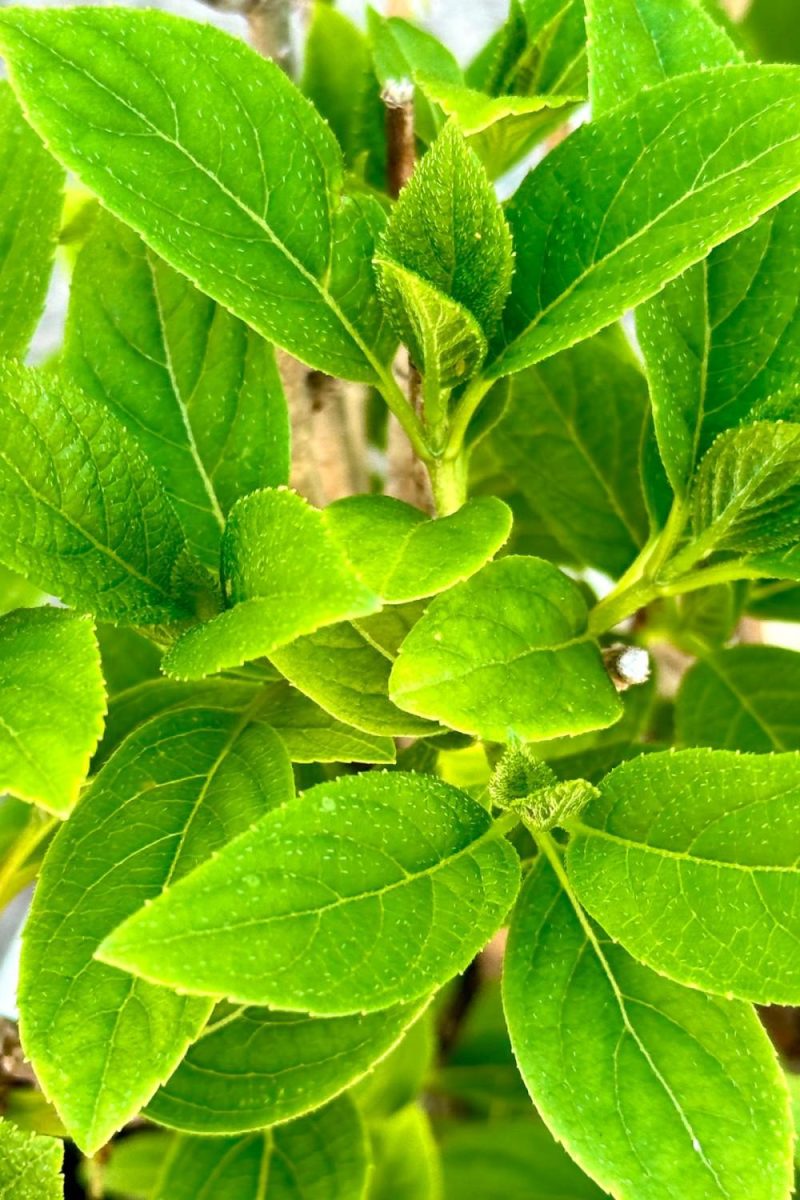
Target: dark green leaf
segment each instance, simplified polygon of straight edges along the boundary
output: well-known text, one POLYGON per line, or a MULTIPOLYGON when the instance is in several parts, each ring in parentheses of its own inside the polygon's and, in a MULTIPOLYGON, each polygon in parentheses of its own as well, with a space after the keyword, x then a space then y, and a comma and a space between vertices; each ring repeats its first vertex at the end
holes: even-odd
POLYGON ((720 749, 760 752, 800 750, 800 653, 774 646, 742 645, 719 651, 696 663, 683 679, 676 703, 676 741, 683 746, 707 746, 720 749))
POLYGON ((509 843, 493 829, 489 813, 467 795, 425 775, 373 772, 318 785, 256 826, 113 933, 102 947, 102 958, 178 986, 225 995, 243 1002, 327 1014, 373 1011, 426 994, 465 967, 500 924, 519 886, 517 858, 509 843), (245 928, 247 954, 239 954, 245 928))

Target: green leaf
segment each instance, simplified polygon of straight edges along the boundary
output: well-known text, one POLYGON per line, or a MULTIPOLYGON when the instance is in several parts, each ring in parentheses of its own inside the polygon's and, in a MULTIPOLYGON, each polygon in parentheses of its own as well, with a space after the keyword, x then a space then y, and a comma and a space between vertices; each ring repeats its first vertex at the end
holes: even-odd
POLYGON ((8 84, 0 84, 0 357, 24 356, 43 309, 57 244, 63 203, 64 173, 45 150, 24 119, 8 84))
POLYGON ((202 1036, 192 1045, 177 1070, 152 1099, 145 1113, 150 1119, 176 1129, 203 1134, 230 1134, 257 1130, 300 1116, 327 1102, 366 1073, 380 1059, 387 1054, 419 1012, 420 1005, 414 1002, 371 1014, 323 1018, 274 1011, 264 1008, 235 1008, 224 1003, 218 1006, 202 1036))
MULTIPOLYGON (((526 57, 534 73, 527 79, 527 89, 530 94, 576 93, 582 97, 586 95, 586 39, 584 5, 580 0, 520 0, 528 27, 530 48, 526 57)), ((518 83, 514 91, 521 90, 518 83)))
POLYGON ((468 379, 479 369, 486 355, 488 344, 481 328, 470 312, 416 274, 387 259, 376 257, 375 263, 379 278, 382 301, 395 330, 408 349, 412 360, 425 378, 426 386, 433 395, 468 379))
POLYGON ((796 866, 800 852, 800 754, 746 755, 720 750, 701 749, 647 755, 619 766, 599 784, 600 794, 569 827, 576 833, 568 851, 568 870, 581 904, 634 956, 677 981, 713 992, 766 1003, 796 1003, 800 995, 800 964, 794 949, 800 936, 800 872, 796 866))
POLYGON ((789 622, 800 622, 800 588, 788 580, 766 580, 752 586, 747 601, 747 609, 749 613, 762 619, 789 622))
POLYGON ((47 597, 40 590, 20 576, 0 565, 0 616, 15 609, 25 607, 34 607, 43 603, 47 597))
POLYGON ((501 923, 517 890, 519 871, 515 851, 493 828, 488 812, 470 797, 432 778, 396 772, 345 777, 316 786, 280 811, 270 813, 254 828, 115 931, 101 948, 102 958, 177 986, 224 995, 242 1002, 331 1015, 373 1011, 426 994, 466 966, 501 923), (239 955, 244 927, 247 931, 247 956, 239 955))
POLYGON ((389 737, 367 733, 340 721, 284 681, 262 684, 257 681, 223 678, 209 680, 202 684, 161 679, 142 682, 115 696, 110 703, 105 736, 99 747, 96 761, 102 762, 125 737, 141 724, 162 712, 200 706, 218 707, 241 713, 257 701, 259 722, 272 728, 281 738, 292 762, 389 763, 395 761, 395 748, 389 737))
POLYGON ((39 805, 58 816, 67 817, 76 801, 94 750, 101 735, 106 704, 99 653, 91 621, 47 606, 38 609, 20 610, 0 618, 0 793, 7 791, 20 798, 39 805))
POLYGON ((696 663, 683 678, 676 702, 676 742, 683 746, 705 746, 721 749, 760 752, 800 750, 800 653, 776 646, 756 645, 741 645, 720 650, 696 663))
POLYGON ((187 616, 174 578, 185 550, 183 535, 155 474, 136 443, 110 414, 81 392, 55 377, 7 363, 0 365, 0 486, 5 502, 5 520, 0 531, 0 560, 70 605, 114 622, 143 624, 174 620, 187 616))
POLYGON ((146 1128, 109 1144, 107 1161, 99 1164, 95 1161, 95 1167, 99 1166, 104 1195, 121 1200, 151 1200, 152 1192, 166 1157, 172 1148, 173 1138, 164 1132, 146 1128))
POLYGON ((491 96, 460 84, 423 76, 418 81, 428 98, 440 107, 447 117, 452 117, 491 178, 495 179, 507 171, 558 125, 564 122, 579 98, 574 96, 548 95, 505 95, 491 96))
POLYGON ((55 1104, 72 1137, 86 1153, 92 1153, 145 1104, 161 1082, 171 1074, 206 1021, 212 1002, 169 992, 93 960, 95 949, 119 922, 269 810, 292 796, 293 782, 288 758, 277 736, 261 726, 251 727, 245 716, 213 709, 191 709, 154 719, 134 734, 102 769, 48 852, 24 933, 19 996, 23 1044, 46 1094, 55 1104))
POLYGON ((63 1144, 54 1138, 35 1135, 21 1130, 9 1121, 0 1119, 0 1200, 64 1200, 63 1178, 60 1173, 63 1159, 63 1144))
POLYGON ((345 197, 342 192, 342 155, 331 131, 278 67, 216 28, 160 13, 120 9, 56 11, 13 10, 3 13, 0 42, 13 84, 32 124, 54 154, 158 254, 207 293, 267 337, 315 367, 344 378, 371 381, 385 375, 391 355, 368 261, 383 217, 379 204, 364 197, 345 197))
POLYGON ((323 510, 326 525, 347 556, 352 568, 363 582, 387 604, 399 604, 436 594, 469 577, 482 567, 505 544, 511 529, 511 512, 502 501, 489 497, 470 500, 453 515, 433 520, 412 506, 387 496, 354 496, 337 501, 323 510))
POLYGON ((368 1194, 369 1200, 442 1200, 442 1183, 438 1149, 427 1112, 418 1104, 411 1104, 396 1115, 373 1126, 371 1130, 374 1165, 368 1194))
POLYGON ((749 6, 743 21, 743 28, 747 36, 753 40, 760 57, 783 62, 800 60, 800 32, 796 19, 796 10, 792 0, 754 0, 749 6))
POLYGON ((135 233, 102 213, 78 258, 73 273, 66 335, 65 364, 85 392, 111 411, 132 433, 157 471, 195 554, 212 570, 218 567, 220 538, 226 515, 237 499, 261 487, 289 482, 289 432, 286 406, 271 347, 147 249, 135 233))
POLYGON ((326 516, 293 492, 280 489, 257 492, 237 503, 228 520, 222 542, 222 571, 227 600, 231 607, 212 620, 187 631, 164 656, 164 671, 178 678, 199 678, 271 653, 278 647, 328 624, 374 612, 380 605, 380 599, 359 580, 329 528, 326 516))
POLYGON ((419 737, 436 731, 436 725, 402 711, 389 698, 389 682, 394 658, 375 643, 365 630, 348 623, 340 623, 326 628, 273 652, 270 657, 275 666, 298 688, 334 717, 366 733, 391 737, 419 737))
POLYGON ((404 642, 390 678, 390 697, 401 708, 487 740, 504 742, 514 737, 529 741, 608 726, 620 717, 622 708, 605 670, 596 644, 587 632, 587 605, 578 587, 552 565, 540 559, 513 556, 485 567, 479 574, 435 600, 404 642))
MULTIPOLYGON (((415 82, 419 74, 454 83, 462 82, 462 72, 450 51, 430 33, 399 17, 386 19, 369 6, 367 12, 369 37, 372 50, 375 72, 382 88, 391 82, 406 79, 415 82)), ((414 99, 415 133, 426 145, 434 140, 443 120, 441 115, 420 90, 416 88, 414 99)))
POLYGON ((352 1090, 351 1094, 356 1101, 362 1113, 372 1123, 390 1118, 409 1106, 424 1088, 435 1059, 437 1049, 432 1008, 427 1008, 410 1027, 388 1055, 381 1060, 352 1090))
POLYGON ((677 1195, 732 1200, 785 1200, 789 1193, 792 1138, 785 1087, 765 1033, 750 1006, 683 988, 649 971, 593 928, 562 886, 549 863, 540 858, 528 878, 513 919, 505 961, 504 1002, 517 1061, 535 1104, 553 1133, 586 1172, 618 1200, 673 1200, 677 1195))
POLYGON ((692 491, 692 520, 694 540, 686 552, 696 559, 714 550, 727 550, 741 553, 774 551, 797 541, 800 530, 800 425, 780 422, 759 422, 721 434, 701 463, 692 491))
POLYGON ((459 1200, 468 1195, 478 1200, 603 1200, 605 1194, 585 1176, 541 1123, 530 1118, 475 1123, 445 1125, 442 1150, 446 1200, 459 1200))
POLYGON ((647 538, 648 526, 639 467, 640 446, 648 416, 647 386, 620 329, 613 328, 518 375, 513 381, 511 399, 502 417, 477 450, 473 474, 493 490, 520 490, 544 535, 555 539, 565 552, 551 557, 597 568, 616 578, 626 570, 647 538))
POLYGON ((590 99, 594 117, 614 108, 645 88, 654 86, 674 76, 740 62, 743 57, 727 34, 696 0, 672 0, 668 6, 660 0, 636 0, 635 4, 626 5, 610 0, 587 0, 587 34, 590 71, 590 99))
POLYGON ((101 655, 103 673, 109 698, 144 681, 158 679, 160 675, 161 651, 155 643, 132 629, 101 624, 97 630, 97 639, 101 655))
POLYGON ((487 334, 492 332, 497 323, 510 286, 513 263, 509 231, 493 189, 475 154, 469 149, 456 125, 451 122, 445 127, 417 167, 411 180, 402 191, 378 248, 380 260, 387 259, 412 272, 470 312, 487 334))
POLYGON ((683 76, 653 88, 572 134, 531 172, 506 209, 516 253, 512 290, 489 374, 498 378, 554 354, 609 324, 708 253, 711 248, 749 225, 757 216, 796 191, 800 181, 800 153, 795 136, 800 104, 796 69, 743 65, 683 76))
POLYGON ((176 1138, 150 1200, 269 1200, 299 1200, 306 1197, 315 1200, 363 1200, 369 1168, 363 1127, 353 1103, 343 1097, 327 1107, 291 1123, 238 1138, 210 1138, 187 1136, 176 1138))

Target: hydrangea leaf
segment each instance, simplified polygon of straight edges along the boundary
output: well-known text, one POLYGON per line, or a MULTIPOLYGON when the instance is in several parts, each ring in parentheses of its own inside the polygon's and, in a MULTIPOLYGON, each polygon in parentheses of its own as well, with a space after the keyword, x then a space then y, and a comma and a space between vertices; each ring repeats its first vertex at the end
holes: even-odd
POLYGON ((436 599, 405 639, 390 678, 390 697, 401 708, 487 740, 505 742, 514 737, 531 741, 611 726, 622 714, 622 707, 603 666, 598 647, 587 631, 587 605, 578 587, 555 567, 541 559, 511 556, 487 566, 474 577, 436 599))
POLYGON ((147 1102, 160 1084, 171 1074, 207 1020, 212 1002, 154 986, 93 959, 96 948, 119 922, 273 807, 281 804, 294 793, 291 766, 281 741, 267 729, 250 727, 247 717, 214 709, 190 709, 158 717, 133 734, 101 770, 48 851, 24 934, 19 995, 22 1042, 46 1095, 53 1101, 71 1136, 86 1153, 93 1153, 147 1102))
POLYGON ((106 702, 98 648, 91 620, 48 607, 17 611, 0 618, 0 792, 8 792, 65 818, 76 802, 94 750, 102 733, 106 702))
POLYGON ((569 826, 575 833, 568 852, 568 871, 579 900, 615 939, 642 962, 684 984, 763 1003, 793 1004, 800 998, 800 965, 793 949, 800 934, 800 752, 775 755, 743 755, 722 750, 694 749, 641 756, 616 768, 599 784, 600 794, 569 826))
POLYGON ((426 994, 466 966, 501 923, 518 887, 519 870, 516 852, 493 827, 488 811, 464 793, 426 775, 372 772, 321 784, 272 814, 114 931, 99 950, 103 959, 173 986, 223 995, 240 1002, 329 1015, 373 1011, 426 994), (247 956, 241 956, 243 928, 247 928, 247 956))
POLYGON ((763 753, 774 751, 800 750, 800 653, 779 646, 759 645, 740 645, 718 650, 695 663, 682 680, 675 707, 676 742, 684 747, 698 746, 763 753))
POLYGON ((21 1129, 10 1121, 0 1119, 0 1197, 4 1200, 64 1200, 64 1182, 61 1170, 63 1155, 63 1143, 54 1138, 38 1135, 21 1129))

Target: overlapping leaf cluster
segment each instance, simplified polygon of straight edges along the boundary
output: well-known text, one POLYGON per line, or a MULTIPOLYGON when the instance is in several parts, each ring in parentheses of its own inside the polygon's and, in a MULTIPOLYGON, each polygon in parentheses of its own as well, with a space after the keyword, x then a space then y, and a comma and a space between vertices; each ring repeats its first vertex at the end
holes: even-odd
POLYGON ((242 43, 207 25, 125 8, 3 11, 0 44, 10 81, 0 86, 0 790, 0 905, 37 879, 20 962, 19 1032, 41 1091, 0 1085, 0 1197, 60 1196, 61 1134, 78 1146, 93 1194, 166 1200, 423 1200, 454 1197, 783 1200, 791 1194, 793 1129, 786 1078, 753 1005, 800 1005, 800 670, 796 651, 736 640, 753 616, 800 619, 800 68, 754 62, 760 8, 738 29, 695 0, 512 0, 507 20, 465 70, 429 32, 371 11, 364 34, 325 2, 313 11, 301 89, 242 43), (290 423, 276 351, 370 391, 399 422, 430 476, 435 517, 376 489, 317 508, 291 487, 290 423), (381 88, 413 84, 417 171, 390 202, 381 88), (62 349, 45 365, 25 365, 61 238, 70 299, 62 349), (682 654, 681 685, 624 676, 619 638, 672 667, 665 644, 682 654), (66 170, 92 194, 76 220, 62 215, 66 170), (494 183, 532 153, 535 164, 504 206, 494 183), (501 988, 481 952, 509 924, 501 988))

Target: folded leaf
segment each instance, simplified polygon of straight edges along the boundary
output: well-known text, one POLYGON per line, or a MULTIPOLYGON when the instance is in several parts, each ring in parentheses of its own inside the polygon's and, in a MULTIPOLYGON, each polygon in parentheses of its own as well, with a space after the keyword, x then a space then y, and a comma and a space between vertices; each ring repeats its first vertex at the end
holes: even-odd
POLYGON ((121 741, 138 726, 160 713, 189 707, 208 706, 242 712, 257 703, 257 722, 272 728, 279 736, 293 762, 388 763, 395 761, 395 750, 391 738, 368 733, 340 721, 284 681, 270 683, 224 678, 211 679, 203 683, 182 682, 161 678, 136 685, 114 697, 110 703, 105 736, 99 748, 96 761, 102 762, 121 741))
POLYGON ((800 653, 777 646, 757 645, 740 645, 718 651, 697 662, 684 677, 676 700, 675 715, 677 744, 684 746, 705 746, 721 749, 760 752, 800 750, 800 653))
POLYGON ((93 752, 102 733, 106 701, 98 647, 90 620, 47 607, 13 612, 0 619, 0 793, 7 791, 65 818, 77 800, 93 752))
POLYGON ((613 328, 518 375, 513 382, 510 400, 500 420, 477 450, 472 474, 486 490, 521 491, 530 506, 536 527, 562 545, 566 554, 555 551, 551 557, 595 567, 616 578, 628 567, 647 538, 648 524, 640 477, 640 448, 648 413, 647 385, 620 329, 613 328))
POLYGON ((326 628, 273 652, 270 657, 275 666, 299 689, 336 718, 367 733, 392 737, 419 737, 436 731, 436 724, 402 711, 389 698, 389 681, 394 659, 373 641, 364 630, 349 623, 341 623, 326 628))
POLYGON ((418 165, 410 182, 402 191, 379 245, 379 255, 414 273, 468 311, 488 334, 495 328, 508 292, 513 264, 508 228, 492 187, 476 156, 466 145, 456 125, 449 122, 418 165))
POLYGON ((47 152, 22 116, 10 87, 4 81, 0 86, 0 357, 24 356, 43 309, 57 244, 63 201, 64 173, 47 152))
POLYGON ((791 1130, 786 1091, 769 1041, 750 1006, 680 987, 645 968, 595 930, 574 906, 548 862, 540 860, 529 875, 513 919, 504 967, 504 1002, 515 1054, 531 1096, 550 1129, 589 1176, 619 1200, 675 1200, 676 1195, 733 1200, 785 1200, 791 1188, 791 1130))
POLYGON ((294 792, 290 762, 276 734, 248 724, 247 717, 214 709, 191 709, 158 717, 133 734, 102 769, 68 822, 61 828, 46 857, 24 933, 19 998, 23 1045, 46 1094, 55 1104, 72 1138, 90 1155, 146 1103, 162 1081, 169 1077, 207 1020, 212 1002, 167 991, 93 960, 99 943, 119 922, 276 805, 283 803, 294 792))
POLYGON ((180 526, 154 472, 134 440, 111 415, 90 398, 56 377, 7 363, 0 366, 0 487, 6 503, 6 519, 0 532, 0 560, 72 606, 113 622, 136 624, 175 620, 188 615, 175 575, 186 546, 180 526))
POLYGON ((375 261, 384 306, 398 335, 407 347, 413 363, 425 377, 426 386, 433 394, 467 380, 478 370, 486 355, 487 345, 483 332, 471 313, 418 275, 385 258, 377 257, 375 261))
POLYGON ((65 365, 87 393, 111 411, 130 430, 154 466, 177 513, 192 550, 212 570, 218 567, 220 538, 226 515, 237 499, 261 487, 289 482, 289 433, 286 406, 271 346, 148 250, 136 234, 105 214, 100 215, 78 258, 72 278, 65 350, 65 365))
POLYGON ((721 434, 701 463, 692 491, 692 520, 694 539, 687 552, 698 558, 714 550, 727 550, 741 553, 774 551, 797 541, 800 534, 800 424, 777 422, 759 422, 721 434))
POLYGON ((416 508, 388 496, 356 496, 336 501, 324 510, 323 518, 327 527, 347 556, 351 567, 368 587, 379 595, 385 604, 399 604, 433 595, 474 574, 503 546, 511 530, 511 512, 502 501, 487 497, 471 500, 450 516, 432 520, 416 508))
POLYGON ((3 12, 0 41, 14 85, 32 124, 56 157, 98 195, 106 207, 142 235, 152 249, 204 291, 266 336, 313 366, 345 378, 371 381, 385 374, 391 353, 368 261, 383 218, 380 205, 366 197, 342 196, 342 154, 330 129, 276 65, 216 28, 164 14, 117 9, 3 12))
POLYGON ((10 1121, 0 1119, 0 1196, 12 1200, 64 1200, 64 1181, 60 1172, 63 1158, 63 1143, 54 1138, 41 1136, 22 1130, 10 1121))
POLYGON ((227 600, 232 607, 210 621, 187 631, 164 656, 164 671, 178 678, 199 678, 272 653, 275 649, 328 624, 371 613, 380 608, 380 600, 354 573, 345 555, 329 529, 325 515, 294 493, 282 489, 258 491, 236 504, 229 518, 222 541, 222 568, 227 600))
MULTIPOLYGON (((586 96, 586 38, 584 4, 579 0, 520 0, 528 28, 529 41, 534 53, 523 56, 522 73, 532 68, 533 74, 526 82, 529 94, 575 93, 586 96)), ((522 91, 518 81, 513 91, 522 91)))
POLYGON ((506 210, 515 246, 515 269, 511 292, 489 374, 498 378, 547 357, 606 326, 701 258, 715 245, 746 227, 757 217, 800 187, 800 152, 795 135, 800 107, 797 69, 745 65, 682 76, 650 90, 579 130, 551 152, 523 183, 506 210))
POLYGON ((600 794, 569 827, 576 832, 568 853, 568 869, 578 898, 614 939, 641 961, 680 982, 720 994, 767 1003, 793 1004, 800 1000, 800 964, 795 950, 800 932, 800 754, 752 755, 700 749, 647 755, 618 767, 599 784, 600 794))
POLYGON ((216 1009, 205 1031, 189 1050, 177 1070, 152 1099, 147 1109, 148 1118, 176 1129, 203 1134, 231 1134, 256 1130, 295 1118, 319 1107, 351 1085, 386 1055, 420 1011, 419 1003, 395 1006, 378 1013, 340 1017, 319 1018, 255 1008, 236 1009, 223 1003, 216 1009))
POLYGON ((293 1200, 307 1196, 316 1200, 359 1200, 364 1196, 369 1167, 364 1129, 356 1108, 348 1098, 343 1098, 297 1121, 239 1138, 210 1138, 186 1136, 176 1138, 152 1194, 152 1200, 266 1200, 293 1200))
POLYGON ((532 740, 578 733, 611 725, 623 713, 620 702, 605 671, 597 645, 587 632, 587 607, 579 588, 552 565, 540 559, 512 556, 489 565, 471 579, 435 600, 404 641, 390 678, 390 697, 401 708, 491 741, 532 740))
POLYGON ((243 1002, 326 1015, 373 1011, 426 994, 466 966, 500 924, 517 890, 519 869, 515 851, 493 828, 488 811, 464 793, 425 775, 369 773, 317 785, 284 809, 273 813, 158 900, 122 924, 101 947, 102 959, 179 987, 222 994, 243 1002))

